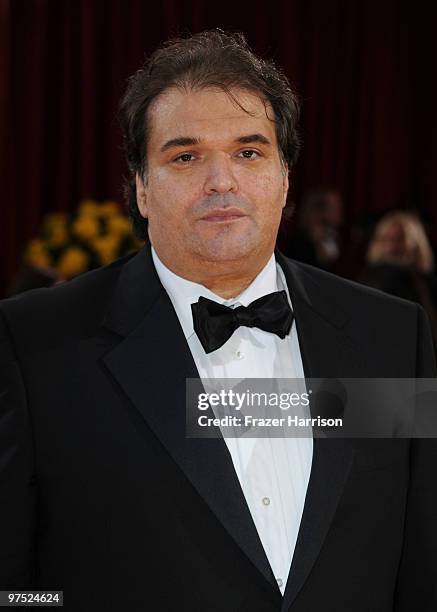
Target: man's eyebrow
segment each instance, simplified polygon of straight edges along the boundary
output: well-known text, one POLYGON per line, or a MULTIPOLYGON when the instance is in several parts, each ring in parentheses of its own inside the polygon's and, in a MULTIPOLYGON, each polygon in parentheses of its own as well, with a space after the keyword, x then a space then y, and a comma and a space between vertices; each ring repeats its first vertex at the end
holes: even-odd
POLYGON ((161 152, 164 152, 172 148, 184 146, 191 146, 200 144, 200 139, 192 137, 176 137, 165 142, 161 148, 161 152))
MULTIPOLYGON (((164 152, 172 148, 188 146, 192 146, 199 145, 201 141, 199 138, 191 137, 176 137, 165 142, 161 148, 161 152, 164 152)), ((259 133, 255 133, 253 134, 241 136, 235 139, 235 142, 242 144, 261 143, 259 144, 271 145, 271 141, 265 136, 259 133)))
POLYGON ((271 141, 265 136, 261 134, 257 133, 253 134, 247 135, 246 136, 242 136, 236 139, 236 142, 243 144, 260 143, 260 144, 271 145, 271 141))

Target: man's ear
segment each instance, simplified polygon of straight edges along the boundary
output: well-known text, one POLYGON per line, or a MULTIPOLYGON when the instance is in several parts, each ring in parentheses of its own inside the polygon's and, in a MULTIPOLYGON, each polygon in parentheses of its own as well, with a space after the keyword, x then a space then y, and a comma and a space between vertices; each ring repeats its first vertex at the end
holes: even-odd
POLYGON ((147 201, 147 197, 145 185, 143 180, 137 172, 135 177, 136 185, 136 192, 137 204, 140 212, 142 216, 146 219, 148 216, 147 201))

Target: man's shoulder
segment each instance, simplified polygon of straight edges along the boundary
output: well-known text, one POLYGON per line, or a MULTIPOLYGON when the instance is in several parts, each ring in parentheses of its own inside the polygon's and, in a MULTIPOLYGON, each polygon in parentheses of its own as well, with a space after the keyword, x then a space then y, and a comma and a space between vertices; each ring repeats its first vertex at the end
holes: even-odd
MULTIPOLYGON (((430 325, 423 308, 416 303, 390 295, 378 290, 296 261, 286 259, 285 264, 288 269, 291 282, 297 287, 296 310, 296 321, 301 317, 301 324, 309 330, 314 322, 315 330, 329 330, 328 336, 335 343, 340 337, 344 347, 348 346, 352 353, 367 363, 360 372, 366 372, 365 376, 374 376, 409 377, 417 375, 434 376, 435 370, 430 325)), ((293 308, 296 306, 292 290, 290 290, 293 308)))
POLYGON ((308 295, 310 300, 319 304, 328 303, 335 306, 346 314, 352 315, 365 316, 367 321, 372 315, 382 317, 385 313, 397 316, 416 316, 417 310, 417 305, 411 301, 390 295, 382 291, 307 264, 296 261, 287 257, 283 257, 283 261, 287 265, 293 276, 308 295))
POLYGON ((106 266, 85 273, 71 280, 50 288, 37 288, 0 301, 0 313, 14 333, 25 334, 37 334, 39 330, 43 331, 48 329, 57 330, 64 329, 66 333, 73 333, 93 328, 101 319, 104 314, 109 299, 112 294, 124 265, 134 256, 130 254, 117 260, 106 266))

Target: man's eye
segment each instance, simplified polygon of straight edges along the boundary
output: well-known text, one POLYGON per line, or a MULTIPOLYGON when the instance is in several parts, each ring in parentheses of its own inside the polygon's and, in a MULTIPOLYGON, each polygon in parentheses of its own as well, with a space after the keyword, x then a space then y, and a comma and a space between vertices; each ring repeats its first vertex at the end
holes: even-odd
POLYGON ((193 155, 188 153, 185 153, 180 155, 173 161, 178 162, 186 163, 192 161, 193 158, 194 160, 194 156, 193 155))
POLYGON ((240 153, 240 155, 244 157, 246 159, 255 159, 260 156, 259 155, 257 151, 249 149, 250 150, 245 150, 240 153))

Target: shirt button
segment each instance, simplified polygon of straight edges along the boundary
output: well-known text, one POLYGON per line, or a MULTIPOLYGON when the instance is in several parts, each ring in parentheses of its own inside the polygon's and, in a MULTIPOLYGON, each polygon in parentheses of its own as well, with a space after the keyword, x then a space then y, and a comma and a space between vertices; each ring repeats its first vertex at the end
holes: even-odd
POLYGON ((243 352, 239 350, 237 352, 236 350, 236 355, 237 359, 241 359, 240 360, 244 358, 245 356, 243 352))
POLYGON ((277 578, 277 583, 279 587, 282 587, 283 585, 283 580, 281 578, 277 578))
POLYGON ((264 497, 262 500, 262 503, 266 506, 270 505, 270 499, 268 497, 264 497))

